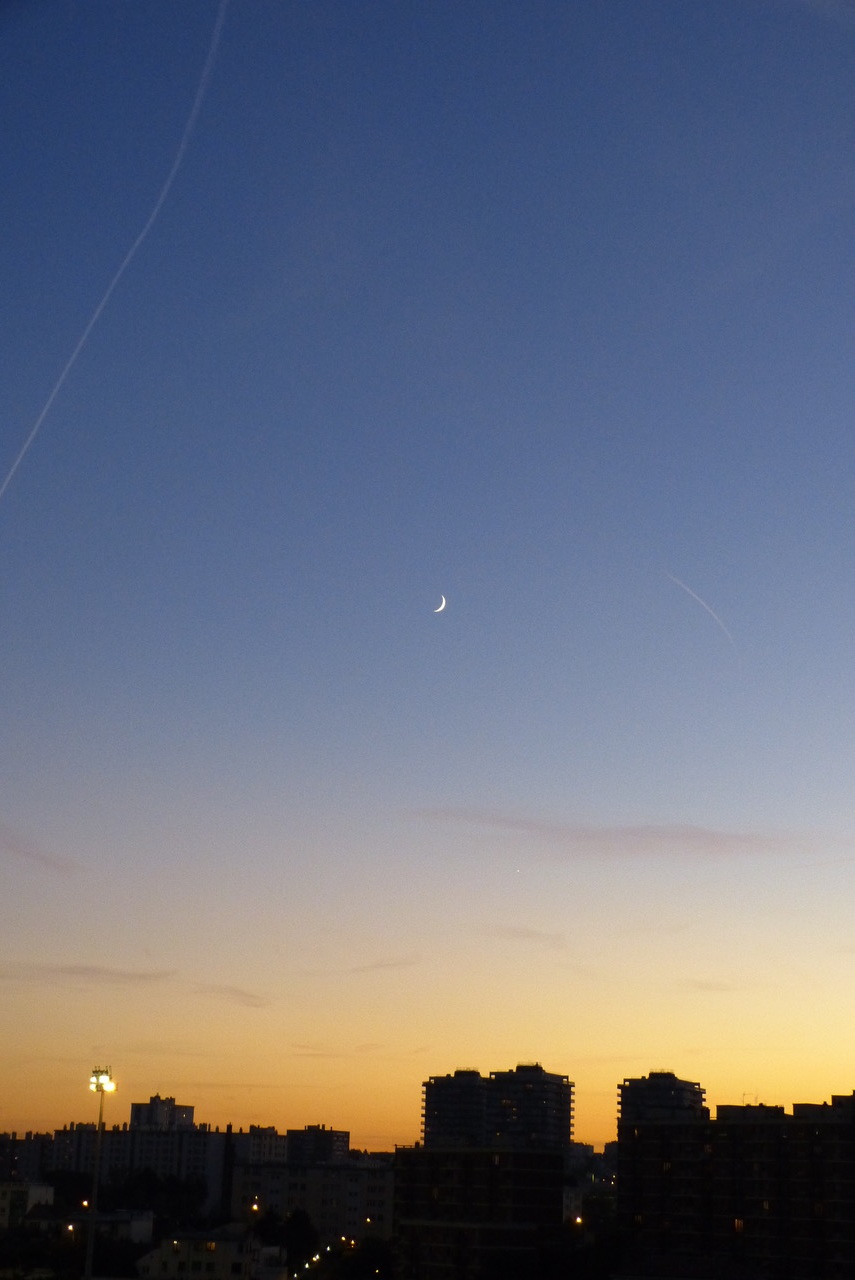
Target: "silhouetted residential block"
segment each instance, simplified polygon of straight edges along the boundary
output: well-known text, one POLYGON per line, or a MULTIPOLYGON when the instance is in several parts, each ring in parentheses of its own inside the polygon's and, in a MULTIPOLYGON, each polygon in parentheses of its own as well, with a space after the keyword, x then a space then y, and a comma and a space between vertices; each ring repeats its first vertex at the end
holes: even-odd
POLYGON ((709 1112, 705 1105, 705 1092, 698 1083, 685 1081, 666 1071, 658 1071, 641 1078, 626 1078, 618 1088, 619 1097, 618 1110, 619 1123, 659 1120, 664 1121, 709 1118, 709 1112))
MULTIPOLYGON (((97 1235, 117 1241, 125 1241, 135 1244, 150 1244, 153 1235, 154 1215, 150 1210, 124 1210, 98 1211, 95 1229, 97 1235)), ((88 1213, 81 1208, 70 1212, 50 1204, 37 1204, 28 1214, 26 1223, 27 1227, 44 1235, 68 1242, 70 1238, 81 1240, 85 1238, 89 1226, 88 1213)))
POLYGON ((15 1132, 0 1134, 0 1179, 7 1180, 16 1179, 27 1182, 37 1182, 52 1165, 53 1145, 53 1135, 28 1131, 23 1135, 19 1135, 15 1132))
POLYGON ((52 1205, 54 1198, 54 1188, 45 1184, 14 1181, 0 1183, 0 1231, 5 1231, 20 1225, 35 1205, 52 1205))
POLYGON ((546 1072, 540 1064, 522 1064, 511 1070, 491 1073, 487 1079, 474 1070, 458 1070, 452 1075, 430 1077, 423 1085, 423 1143, 426 1148, 467 1147, 485 1147, 566 1150, 572 1144, 573 1087, 567 1076, 546 1072))
POLYGON ((162 1130, 194 1127, 194 1106, 177 1105, 174 1098, 162 1098, 157 1094, 150 1097, 149 1103, 131 1103, 130 1129, 144 1128, 162 1130))
POLYGON ((272 1126, 257 1126, 251 1125, 247 1131, 232 1132, 232 1143, 235 1163, 245 1164, 270 1163, 284 1163, 287 1157, 288 1144, 286 1134, 281 1134, 272 1126))
POLYGON ((497 1275, 521 1278, 537 1275, 542 1260, 560 1231, 563 1217, 564 1156, 559 1150, 432 1148, 415 1146, 395 1150, 395 1234, 403 1280, 474 1280, 497 1275))
POLYGON ((328 1163, 336 1161, 344 1161, 348 1159, 350 1146, 350 1132, 328 1128, 324 1125, 309 1125, 300 1130, 290 1129, 286 1131, 287 1157, 289 1163, 302 1164, 328 1163))
POLYGON ((313 1164, 287 1162, 235 1165, 231 1210, 234 1218, 248 1223, 270 1211, 285 1219, 298 1209, 306 1212, 317 1230, 323 1245, 338 1243, 342 1236, 359 1241, 368 1236, 388 1237, 392 1230, 394 1173, 392 1153, 370 1155, 354 1152, 346 1159, 313 1164))
POLYGON ((466 1147, 486 1145, 490 1132, 487 1101, 489 1081, 476 1070, 460 1069, 451 1075, 430 1077, 423 1085, 423 1141, 425 1146, 462 1146, 466 1147))
MULTIPOLYGON (((204 1212, 218 1212, 229 1200, 231 1167, 234 1159, 233 1136, 230 1127, 221 1132, 206 1125, 161 1129, 114 1126, 103 1133, 99 1180, 104 1184, 121 1181, 133 1172, 147 1170, 162 1178, 176 1178, 186 1182, 194 1181, 205 1185, 204 1212)), ((95 1124, 73 1124, 55 1132, 51 1156, 51 1170, 91 1174, 93 1170, 96 1130, 95 1124)))
POLYGON ((632 1249, 627 1269, 636 1275, 758 1280, 850 1280, 855 1274, 855 1095, 832 1098, 831 1104, 796 1104, 791 1115, 778 1106, 720 1106, 713 1121, 703 1107, 673 1108, 667 1118, 654 1107, 647 1116, 631 1108, 629 1120, 622 1109, 618 1130, 618 1218, 632 1249))
POLYGON ((540 1064, 520 1064, 513 1070, 490 1073, 488 1119, 491 1125, 494 1141, 501 1146, 567 1150, 572 1142, 573 1102, 573 1086, 567 1076, 546 1072, 540 1064))
MULTIPOLYGON (((138 1274, 143 1277, 156 1277, 160 1280, 190 1280, 194 1274, 205 1280, 258 1280, 262 1252, 259 1242, 245 1229, 227 1227, 206 1234, 181 1232, 178 1236, 165 1239, 154 1249, 144 1255, 137 1264, 138 1274)), ((276 1274, 283 1277, 288 1273, 283 1263, 276 1270, 276 1274)))

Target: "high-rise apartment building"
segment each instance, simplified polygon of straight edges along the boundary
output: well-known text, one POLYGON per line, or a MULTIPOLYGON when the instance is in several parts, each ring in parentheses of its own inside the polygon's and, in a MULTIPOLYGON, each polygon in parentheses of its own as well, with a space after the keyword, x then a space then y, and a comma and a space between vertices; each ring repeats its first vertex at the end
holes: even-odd
POLYGON ((625 1079, 619 1087, 618 1123, 624 1125, 644 1121, 683 1121, 687 1119, 709 1118, 709 1112, 705 1105, 705 1092, 699 1083, 684 1081, 669 1071, 654 1071, 645 1077, 625 1079))
POLYGON ((135 1129, 143 1128, 161 1130, 171 1130, 179 1128, 191 1128, 194 1124, 194 1106, 176 1104, 174 1097, 162 1098, 158 1094, 151 1096, 148 1103, 131 1103, 130 1128, 135 1129))
POLYGON ((509 1277, 522 1280, 548 1275, 546 1267, 561 1231, 563 1212, 564 1156, 559 1150, 491 1149, 484 1147, 431 1148, 399 1147, 395 1155, 395 1231, 401 1280, 482 1280, 486 1277, 509 1277))
POLYGON ((850 1280, 855 1274, 855 1096, 834 1096, 829 1104, 795 1104, 790 1115, 780 1105, 719 1106, 714 1121, 703 1104, 700 1086, 672 1079, 670 1085, 661 1079, 645 1090, 639 1081, 624 1081, 618 1130, 618 1223, 628 1247, 627 1269, 639 1276, 677 1276, 699 1280, 774 1277, 778 1280, 850 1280))
POLYGON ((488 1078, 473 1070, 458 1070, 452 1075, 432 1077, 423 1084, 423 1144, 429 1148, 479 1148, 566 1150, 572 1143, 573 1085, 566 1076, 548 1072, 539 1064, 522 1064, 511 1070, 490 1073, 488 1078))
POLYGON ((486 1145, 486 1136, 488 1132, 487 1109, 487 1081, 477 1070, 457 1070, 451 1075, 432 1077, 423 1084, 423 1141, 425 1146, 439 1146, 474 1147, 486 1145))
POLYGON ((656 1273, 692 1276, 691 1267, 707 1231, 708 1202, 704 1166, 709 1110, 705 1105, 704 1091, 698 1083, 681 1080, 671 1072, 659 1071, 642 1078, 625 1079, 618 1089, 618 1156, 617 1160, 618 1220, 623 1236, 630 1242, 632 1260, 640 1274, 656 1273))
POLYGON ((488 1119, 495 1144, 517 1148, 566 1150, 572 1142, 573 1102, 573 1086, 567 1076, 546 1072, 540 1064, 520 1064, 514 1070, 491 1072, 488 1084, 488 1119))
POLYGON ((285 1136, 286 1140, 287 1160, 289 1164, 320 1164, 347 1161, 350 1151, 350 1132, 328 1128, 324 1125, 309 1125, 300 1130, 288 1129, 285 1136))

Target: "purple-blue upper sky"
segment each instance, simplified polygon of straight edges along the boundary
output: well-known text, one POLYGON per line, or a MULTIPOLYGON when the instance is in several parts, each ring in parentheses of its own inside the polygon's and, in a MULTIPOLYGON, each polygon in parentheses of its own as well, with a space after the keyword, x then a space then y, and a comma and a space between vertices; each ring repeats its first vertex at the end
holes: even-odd
MULTIPOLYGON (((417 991, 446 984, 430 967, 435 949, 507 959, 533 940, 603 977, 611 962, 590 949, 615 922, 615 883, 653 926, 669 902, 680 917, 728 889, 757 908, 726 950, 737 970, 749 936, 788 937, 800 973, 852 973, 846 924, 827 926, 850 880, 852 764, 855 634, 852 400, 855 6, 843 0, 444 1, 230 0, 211 78, 183 162, 154 225, 120 281, 0 503, 0 675, 4 929, 13 966, 114 966, 151 983, 192 972, 199 991, 226 989, 173 901, 197 902, 235 987, 283 1012, 311 948, 304 931, 317 914, 361 974, 399 966, 411 985, 390 1002, 386 1026, 410 1019, 417 991), (806 891, 798 867, 830 859, 835 882, 806 891), (258 941, 274 902, 284 914, 275 956, 258 941), (249 939, 263 950, 243 973, 249 939), (765 895, 784 876, 781 903, 765 895)), ((30 0, 0 9, 2 481, 164 184, 194 100, 218 11, 214 0, 30 0)), ((502 1069, 462 1014, 459 1038, 426 1031, 405 1086, 441 1069, 502 1069)), ((664 1064, 703 1077, 704 1053, 672 1017, 659 1062, 628 1041, 605 1078, 664 1064)), ((581 1079, 573 1053, 596 1055, 597 1033, 559 1049, 534 1028, 518 1052, 581 1079)), ((66 1058, 101 1048, 130 1062, 137 1049, 85 1028, 66 1058)), ((707 918, 710 953, 680 960, 705 990, 722 922, 707 918)), ((3 1058, 9 1075, 42 1053, 34 1027, 3 1058)), ((668 1004, 673 959, 646 975, 654 998, 668 1004)))

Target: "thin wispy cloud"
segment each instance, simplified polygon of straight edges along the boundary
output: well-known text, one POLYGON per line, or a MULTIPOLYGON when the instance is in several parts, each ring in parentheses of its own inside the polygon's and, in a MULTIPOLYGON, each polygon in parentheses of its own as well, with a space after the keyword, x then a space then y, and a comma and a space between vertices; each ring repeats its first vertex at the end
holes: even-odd
POLYGON ((385 1044, 374 1042, 355 1044, 349 1048, 334 1047, 322 1044, 302 1043, 293 1043, 290 1050, 291 1056, 324 1059, 339 1059, 373 1055, 386 1050, 385 1044))
POLYGON ((157 221, 184 160, 207 90, 214 66, 225 19, 228 0, 220 0, 207 55, 193 102, 170 169, 144 224, 126 253, 94 310, 33 425, 25 438, 0 487, 1 500, 39 433, 46 418, 108 304, 115 290, 157 221))
POLYGON ((553 823, 531 818, 484 810, 460 809, 421 810, 421 816, 429 819, 490 828, 534 838, 568 855, 624 856, 665 854, 670 855, 719 857, 727 855, 770 854, 788 848, 804 847, 807 841, 792 834, 726 830, 690 824, 597 825, 593 824, 553 823))
POLYGON ((722 619, 709 603, 684 582, 672 574, 666 572, 666 576, 669 580, 680 588, 712 618, 731 645, 739 661, 739 653, 733 635, 722 619))
POLYGON ((393 970, 397 970, 414 967, 421 963, 420 957, 416 956, 401 957, 375 960, 364 964, 352 966, 347 970, 348 973, 355 974, 393 970))
POLYGON ((126 1050, 129 1055, 144 1057, 166 1058, 181 1057, 210 1059, 223 1057, 218 1050, 201 1048, 196 1044, 191 1048, 171 1040, 146 1040, 128 1042, 126 1050))
MULTIPOLYGON (((790 868, 792 870, 808 870, 812 872, 815 868, 822 867, 822 868, 840 866, 851 866, 853 859, 851 855, 845 857, 812 861, 804 863, 800 863, 790 868)), ((837 845, 843 844, 851 846, 853 842, 846 840, 835 839, 833 843, 837 845)))
POLYGON ((695 992, 713 994, 727 994, 740 992, 748 989, 748 984, 744 984, 712 979, 686 979, 681 985, 695 992))
POLYGON ((258 1008, 267 1007, 272 1001, 249 990, 225 984, 198 984, 195 988, 195 992, 200 995, 214 997, 249 1008, 258 1008))
POLYGON ((0 969, 0 980, 35 984, 56 985, 126 986, 141 987, 164 984, 173 981, 177 976, 175 970, 129 970, 103 966, 75 964, 52 965, 24 964, 0 969))
POLYGON ((484 935, 498 940, 533 944, 547 949, 558 950, 564 948, 565 942, 562 934, 555 932, 549 932, 530 927, 506 925, 485 926, 482 930, 484 935))
MULTIPOLYGON (((20 964, 0 968, 0 981, 23 984, 48 986, 107 987, 122 987, 143 988, 178 983, 181 977, 176 969, 127 969, 109 966, 70 963, 66 964, 20 964)), ((191 989, 197 995, 212 997, 251 1008, 265 1007, 270 1001, 256 993, 239 987, 223 984, 197 983, 191 989)))
POLYGON ((240 1090, 234 1093, 234 1080, 198 1080, 188 1079, 183 1082, 182 1089, 186 1090, 188 1096, 193 1092, 209 1092, 213 1091, 219 1094, 221 1099, 233 1104, 239 1097, 245 1097, 247 1091, 281 1091, 283 1087, 281 1081, 277 1080, 269 1081, 254 1079, 241 1080, 240 1090))
POLYGON ((0 823, 0 856, 6 857, 38 866, 67 875, 77 868, 71 860, 64 859, 41 847, 14 829, 4 823, 0 823))
POLYGON ((654 935, 658 938, 669 935, 683 934, 693 927, 693 922, 687 919, 682 921, 667 920, 648 915, 635 921, 625 921, 620 930, 621 935, 626 937, 654 935))
POLYGON ((298 1057, 325 1059, 337 1059, 348 1056, 342 1052, 325 1046, 302 1043, 296 1043, 291 1045, 290 1052, 291 1056, 298 1057))

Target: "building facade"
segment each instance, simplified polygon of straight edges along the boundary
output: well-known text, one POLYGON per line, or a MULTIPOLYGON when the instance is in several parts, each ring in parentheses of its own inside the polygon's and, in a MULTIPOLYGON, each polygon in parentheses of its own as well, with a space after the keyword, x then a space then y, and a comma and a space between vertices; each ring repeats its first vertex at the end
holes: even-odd
POLYGON ((631 1124, 639 1121, 668 1120, 682 1121, 701 1118, 709 1119, 709 1112, 705 1104, 705 1092, 699 1083, 686 1081, 667 1071, 654 1071, 645 1077, 625 1079, 618 1087, 618 1124, 631 1124))
POLYGON ((368 1154, 349 1150, 349 1133, 320 1126, 309 1126, 302 1130, 287 1131, 287 1158, 275 1160, 236 1160, 233 1172, 231 1211, 234 1220, 249 1222, 270 1212, 286 1220, 294 1211, 303 1211, 309 1216, 324 1246, 340 1243, 342 1237, 359 1242, 367 1236, 386 1238, 392 1233, 394 1171, 392 1153, 368 1154))
POLYGON ((350 1152, 350 1132, 328 1128, 324 1125, 309 1125, 300 1130, 288 1129, 285 1136, 288 1162, 295 1164, 325 1164, 347 1160, 350 1152))
POLYGON ((176 1104, 175 1098, 162 1098, 157 1094, 150 1097, 148 1103, 131 1103, 130 1129, 149 1129, 166 1130, 193 1127, 194 1121, 194 1106, 176 1104))
MULTIPOLYGON (((159 1280, 258 1280, 261 1268, 262 1250, 257 1240, 247 1231, 226 1228, 210 1233, 181 1233, 178 1237, 165 1239, 154 1249, 144 1255, 138 1262, 138 1274, 146 1280, 155 1277, 159 1280)), ((275 1274, 283 1280, 288 1274, 283 1260, 275 1274)))
POLYGON ((618 1222, 628 1244, 628 1271, 635 1275, 708 1280, 839 1280, 855 1276, 855 1096, 834 1096, 829 1104, 795 1104, 790 1114, 779 1106, 719 1106, 713 1121, 705 1107, 690 1103, 691 1092, 685 1092, 683 1107, 621 1108, 618 1130, 618 1222))
POLYGON ((520 1064, 514 1070, 491 1072, 488 1078, 473 1070, 459 1070, 450 1075, 432 1077, 423 1084, 423 1145, 427 1148, 479 1148, 566 1150, 572 1145, 573 1085, 566 1076, 548 1072, 539 1064, 520 1064))
POLYGON ((397 1149, 395 1157, 395 1235, 402 1280, 480 1280, 487 1276, 524 1278, 541 1274, 542 1263, 561 1230, 563 1215, 564 1158, 560 1151, 417 1146, 397 1149))

